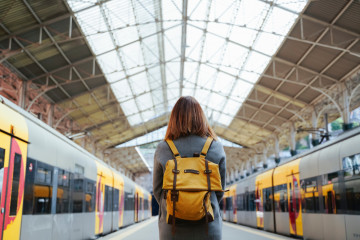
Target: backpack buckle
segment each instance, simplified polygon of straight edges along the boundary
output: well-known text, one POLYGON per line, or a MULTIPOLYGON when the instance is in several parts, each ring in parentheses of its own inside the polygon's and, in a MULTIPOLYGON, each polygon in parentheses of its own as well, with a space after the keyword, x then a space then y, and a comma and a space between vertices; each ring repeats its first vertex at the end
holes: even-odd
POLYGON ((173 201, 177 202, 178 201, 179 191, 171 190, 171 201, 173 201))
POLYGON ((176 174, 179 174, 180 172, 180 170, 177 170, 173 169, 172 172, 176 174))
POLYGON ((212 170, 204 170, 205 175, 206 174, 208 174, 212 173, 212 170))

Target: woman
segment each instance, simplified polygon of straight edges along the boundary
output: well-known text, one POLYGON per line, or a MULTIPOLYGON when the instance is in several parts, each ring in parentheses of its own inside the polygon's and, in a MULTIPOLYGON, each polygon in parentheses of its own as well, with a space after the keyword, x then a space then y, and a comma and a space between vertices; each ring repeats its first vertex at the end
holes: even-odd
MULTIPOLYGON (((219 165, 222 188, 225 189, 226 161, 225 153, 222 144, 217 139, 216 135, 210 126, 199 103, 191 96, 182 97, 178 100, 173 109, 170 118, 165 138, 165 140, 172 140, 182 157, 192 157, 194 153, 199 153, 203 147, 208 136, 214 138, 207 154, 206 159, 219 165)), ((224 192, 211 192, 210 200, 214 213, 214 221, 208 223, 208 225, 205 223, 195 225, 183 223, 176 226, 175 234, 172 234, 172 225, 166 222, 166 201, 164 198, 164 191, 162 191, 163 178, 166 162, 171 159, 173 159, 173 155, 167 143, 163 141, 159 143, 156 150, 154 159, 153 188, 154 195, 159 205, 159 232, 160 240, 178 239, 191 240, 191 239, 198 240, 204 239, 219 240, 222 236, 222 221, 220 215, 219 204, 224 192)))

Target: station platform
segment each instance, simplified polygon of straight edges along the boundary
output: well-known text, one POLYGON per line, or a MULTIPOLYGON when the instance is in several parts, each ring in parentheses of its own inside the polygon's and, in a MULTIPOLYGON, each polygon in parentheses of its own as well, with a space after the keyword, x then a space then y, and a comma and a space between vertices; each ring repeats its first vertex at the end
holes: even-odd
MULTIPOLYGON (((103 237, 99 238, 101 240, 141 240, 145 239, 150 240, 159 240, 158 233, 159 235, 157 222, 158 218, 153 216, 151 219, 135 224, 103 237)), ((289 240, 295 238, 291 238, 271 233, 240 225, 232 223, 223 222, 223 240, 236 240, 240 239, 255 240, 289 240)))

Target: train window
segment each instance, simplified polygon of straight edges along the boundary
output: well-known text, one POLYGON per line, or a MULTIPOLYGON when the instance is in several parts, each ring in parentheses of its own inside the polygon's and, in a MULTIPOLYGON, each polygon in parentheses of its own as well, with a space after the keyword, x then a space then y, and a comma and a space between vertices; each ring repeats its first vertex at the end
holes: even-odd
POLYGON ((302 211, 305 213, 312 213, 319 212, 319 196, 317 184, 317 180, 316 176, 311 178, 305 179, 301 181, 302 195, 302 211))
POLYGON ((105 185, 105 210, 103 211, 112 211, 112 188, 108 186, 105 185))
POLYGON ((58 172, 58 183, 57 194, 56 209, 56 213, 67 213, 69 212, 70 198, 70 177, 69 172, 59 169, 58 172))
POLYGON ((15 153, 14 163, 13 176, 12 187, 11 194, 10 211, 10 215, 16 215, 17 211, 18 198, 19 188, 20 173, 21 165, 21 155, 15 153))
POLYGON ((32 196, 33 194, 33 214, 50 214, 51 212, 51 207, 52 185, 52 176, 53 168, 50 166, 44 163, 36 161, 36 168, 32 196))
POLYGON ((144 201, 144 210, 148 210, 149 208, 148 200, 146 198, 144 201))
POLYGON ((287 186, 286 184, 282 184, 274 187, 274 194, 275 210, 278 212, 287 212, 288 210, 288 203, 287 190, 287 186))
POLYGON ((357 154, 343 158, 342 162, 343 166, 344 174, 345 179, 354 176, 360 176, 360 154, 357 154))
POLYGON ((227 198, 226 199, 226 210, 233 210, 233 197, 229 197, 227 198))
POLYGON ((114 189, 113 200, 113 211, 118 211, 119 209, 119 189, 114 188, 113 191, 114 189))
POLYGON ((360 213, 360 187, 359 189, 360 183, 360 154, 357 154, 343 158, 344 181, 345 186, 346 204, 347 213, 350 214, 354 214, 359 215, 360 213))
POLYGON ((237 209, 238 211, 242 211, 244 210, 244 206, 243 201, 244 203, 243 194, 238 194, 236 197, 236 201, 237 209))
POLYGON ((5 151, 5 149, 1 148, 0 149, 0 168, 1 170, 4 166, 5 151))
POLYGON ((71 175, 73 179, 72 198, 72 202, 73 208, 72 212, 75 213, 79 213, 83 212, 84 191, 84 179, 83 174, 79 173, 74 173, 76 174, 71 174, 71 175))
POLYGON ((87 179, 86 182, 86 186, 85 203, 85 211, 87 212, 91 212, 95 211, 95 199, 94 195, 96 187, 96 186, 95 182, 87 179))
POLYGON ((340 176, 339 172, 334 172, 327 174, 323 175, 322 182, 323 180, 322 187, 322 194, 324 210, 324 213, 333 214, 339 213, 340 210, 341 212, 341 197, 339 180, 339 176, 340 176))
POLYGON ((135 205, 134 198, 134 194, 133 194, 129 192, 125 192, 125 211, 128 210, 134 210, 134 203, 135 205))
POLYGON ((272 192, 272 188, 265 188, 267 189, 263 189, 263 199, 264 211, 267 212, 272 211, 272 199, 273 197, 272 192))
POLYGON ((35 179, 36 182, 42 184, 50 185, 52 181, 52 171, 49 169, 48 169, 45 167, 38 166, 35 179))

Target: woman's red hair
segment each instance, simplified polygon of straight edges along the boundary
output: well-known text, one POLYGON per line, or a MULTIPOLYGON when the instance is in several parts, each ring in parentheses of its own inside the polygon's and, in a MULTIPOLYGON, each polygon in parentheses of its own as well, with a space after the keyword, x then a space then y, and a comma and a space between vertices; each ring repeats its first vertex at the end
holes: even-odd
POLYGON ((165 137, 166 140, 174 140, 180 137, 191 135, 197 135, 202 137, 206 137, 210 136, 217 140, 217 136, 213 130, 210 126, 202 109, 199 103, 195 98, 190 96, 180 97, 176 103, 171 113, 170 119, 168 125, 167 131, 165 137))

